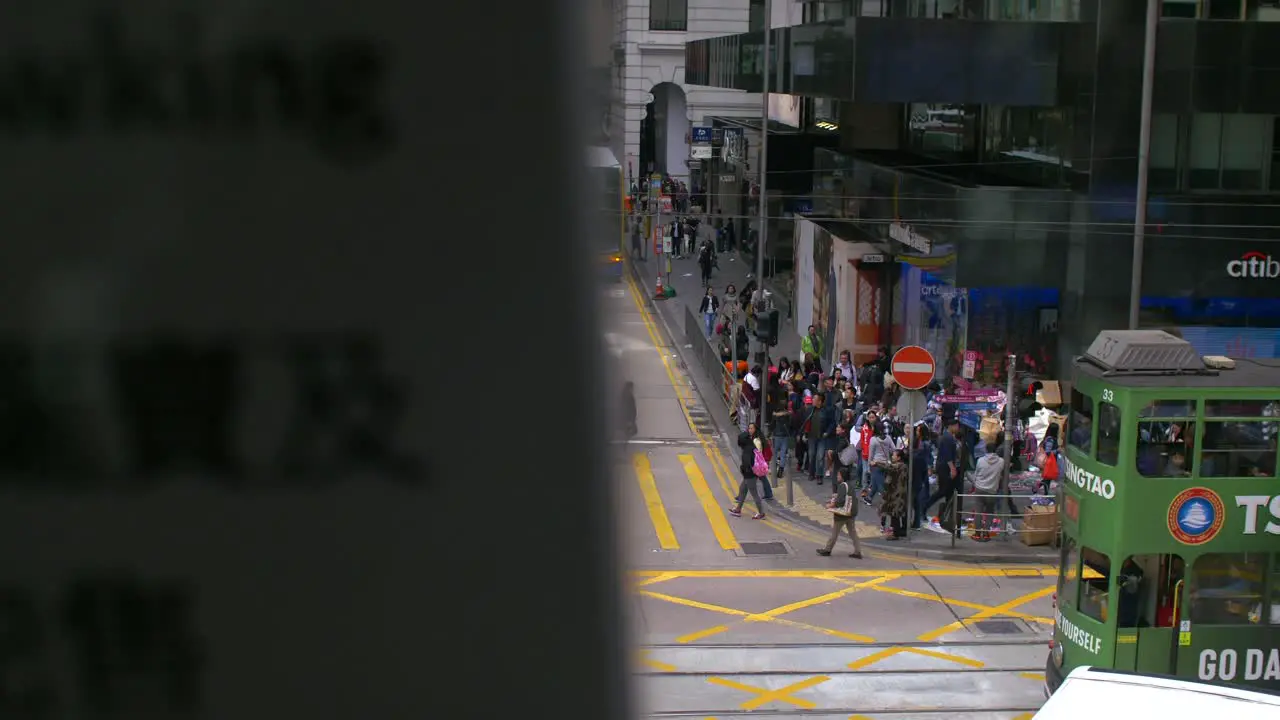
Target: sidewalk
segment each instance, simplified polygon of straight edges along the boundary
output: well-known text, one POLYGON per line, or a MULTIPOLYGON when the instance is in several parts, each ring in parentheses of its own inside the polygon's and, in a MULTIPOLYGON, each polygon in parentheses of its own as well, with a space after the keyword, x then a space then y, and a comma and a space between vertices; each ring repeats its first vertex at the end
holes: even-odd
MULTIPOLYGON (((681 360, 703 399, 703 405, 710 410, 730 457, 735 457, 737 428, 731 424, 716 387, 719 380, 708 375, 693 355, 684 331, 686 307, 696 311, 704 292, 696 259, 672 260, 670 277, 663 273, 663 281, 675 289, 676 297, 661 301, 650 301, 663 329, 680 353, 681 360)), ((886 541, 882 539, 875 510, 863 506, 857 523, 859 535, 869 546, 903 555, 971 562, 1055 564, 1059 553, 1048 547, 1029 547, 1016 540, 977 543, 966 538, 958 540, 954 549, 948 534, 925 529, 914 533, 906 541, 886 541)), ((781 480, 775 492, 775 511, 796 521, 828 531, 830 527, 830 514, 824 507, 831 494, 830 484, 819 485, 797 475, 794 482, 794 508, 785 506, 786 479, 781 480)), ((719 269, 712 274, 712 287, 720 294, 729 282, 742 288, 754 271, 733 252, 719 255, 719 269)), ((776 356, 794 357, 799 351, 800 335, 785 314, 788 303, 784 295, 768 281, 764 286, 775 294, 775 300, 783 313, 776 356)), ((646 297, 653 298, 660 267, 665 270, 665 260, 650 255, 647 260, 631 260, 629 264, 638 285, 646 297)))

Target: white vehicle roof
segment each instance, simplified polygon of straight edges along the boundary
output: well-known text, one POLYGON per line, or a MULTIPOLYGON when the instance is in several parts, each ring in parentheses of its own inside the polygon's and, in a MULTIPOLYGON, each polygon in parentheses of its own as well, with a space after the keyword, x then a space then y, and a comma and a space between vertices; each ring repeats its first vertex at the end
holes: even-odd
POLYGON ((1226 718, 1233 720, 1280 720, 1280 696, 1233 687, 1162 677, 1157 677, 1119 671, 1098 669, 1086 666, 1074 669, 1035 716, 1033 720, 1077 720, 1086 716, 1098 720, 1113 718, 1159 718, 1163 720, 1226 718))

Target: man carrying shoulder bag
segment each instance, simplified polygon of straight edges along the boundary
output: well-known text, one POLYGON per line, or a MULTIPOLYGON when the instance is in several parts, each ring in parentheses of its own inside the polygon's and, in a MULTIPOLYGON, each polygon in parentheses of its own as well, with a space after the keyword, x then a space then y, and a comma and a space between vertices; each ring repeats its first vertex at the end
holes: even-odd
POLYGON ((861 548, 855 523, 858 504, 854 493, 851 492, 847 481, 841 477, 836 486, 836 492, 827 503, 826 507, 833 515, 833 527, 831 535, 826 546, 815 551, 821 556, 830 556, 842 530, 847 529, 854 546, 854 552, 850 553, 850 557, 858 559, 862 558, 861 548))

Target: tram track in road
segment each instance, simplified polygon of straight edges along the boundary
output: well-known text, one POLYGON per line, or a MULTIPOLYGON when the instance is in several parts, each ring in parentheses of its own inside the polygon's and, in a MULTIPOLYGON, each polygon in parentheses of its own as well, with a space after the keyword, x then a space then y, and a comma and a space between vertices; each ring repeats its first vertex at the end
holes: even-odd
POLYGON ((754 718, 804 717, 808 718, 945 717, 954 720, 1030 717, 1043 701, 1044 639, 1011 641, 905 642, 707 645, 646 645, 633 676, 644 708, 643 717, 729 718, 749 715, 754 718))
POLYGON ((921 709, 880 709, 852 708, 812 710, 797 709, 765 712, 737 710, 729 711, 699 711, 664 713, 648 713, 642 717, 657 720, 661 718, 696 718, 700 720, 725 720, 749 717, 753 720, 779 720, 785 718, 804 718, 808 720, 876 720, 880 718, 910 718, 914 720, 1015 720, 1031 720, 1039 707, 1005 707, 976 711, 959 711, 943 708, 921 709))

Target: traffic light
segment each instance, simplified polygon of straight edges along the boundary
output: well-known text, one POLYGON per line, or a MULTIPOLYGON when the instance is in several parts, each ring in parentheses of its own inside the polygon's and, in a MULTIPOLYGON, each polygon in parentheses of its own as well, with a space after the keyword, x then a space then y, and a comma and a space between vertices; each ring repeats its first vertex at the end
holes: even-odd
POLYGON ((1018 398, 1017 403, 1017 413, 1019 418, 1025 421, 1034 416, 1043 406, 1037 400, 1037 393, 1043 389, 1043 384, 1039 381, 1033 381, 1023 386, 1025 388, 1018 398))
POLYGON ((778 345, 780 315, 778 310, 774 309, 765 312, 757 316, 756 331, 756 335, 757 339, 766 345, 772 347, 778 345))

